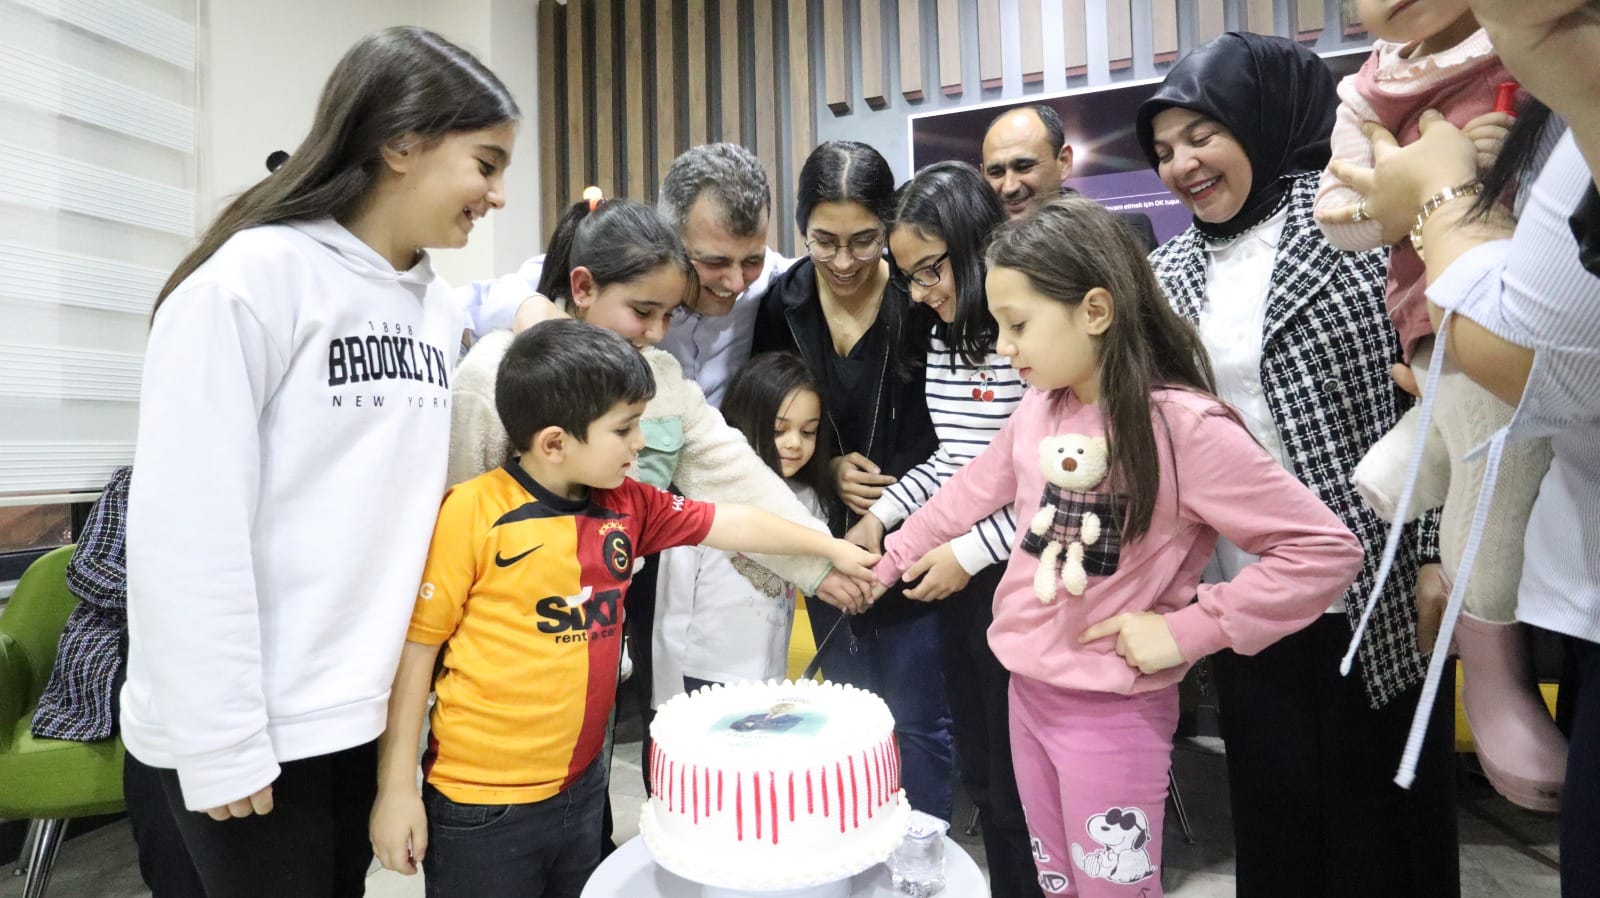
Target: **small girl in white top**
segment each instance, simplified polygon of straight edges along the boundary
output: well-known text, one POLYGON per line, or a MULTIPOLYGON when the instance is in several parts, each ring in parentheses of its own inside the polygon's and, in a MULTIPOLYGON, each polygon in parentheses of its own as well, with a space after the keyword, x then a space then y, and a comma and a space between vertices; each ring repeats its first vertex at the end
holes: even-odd
MULTIPOLYGON (((653 695, 657 706, 679 693, 714 683, 783 678, 799 588, 741 554, 700 546, 659 555, 656 620, 653 636, 653 695)), ((731 379, 721 410, 728 423, 742 432, 762 461, 786 480, 799 499, 819 517, 825 516, 822 497, 830 495, 828 475, 831 441, 819 391, 805 363, 793 353, 774 352, 751 360, 731 379)))

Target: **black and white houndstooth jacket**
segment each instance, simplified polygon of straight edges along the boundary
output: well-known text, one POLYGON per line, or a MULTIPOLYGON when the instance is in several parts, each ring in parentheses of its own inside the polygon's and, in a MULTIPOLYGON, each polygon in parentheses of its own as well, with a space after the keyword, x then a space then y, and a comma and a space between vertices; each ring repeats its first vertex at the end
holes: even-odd
MULTIPOLYGON (((1318 174, 1294 175, 1286 221, 1272 273, 1262 350, 1261 383, 1294 471, 1350 528, 1367 550, 1363 570, 1344 598, 1352 630, 1370 593, 1389 527, 1366 505, 1349 481, 1359 460, 1409 406, 1411 399, 1393 383, 1389 367, 1402 359, 1397 335, 1384 310, 1386 255, 1383 250, 1347 254, 1326 242, 1311 216, 1318 174)), ((1437 519, 1431 513, 1409 528, 1358 657, 1369 702, 1377 709, 1423 679, 1426 663, 1417 646, 1414 586, 1418 564, 1437 556, 1437 519)), ((1195 323, 1205 302, 1206 259, 1201 234, 1193 226, 1152 253, 1151 263, 1175 311, 1195 323)))

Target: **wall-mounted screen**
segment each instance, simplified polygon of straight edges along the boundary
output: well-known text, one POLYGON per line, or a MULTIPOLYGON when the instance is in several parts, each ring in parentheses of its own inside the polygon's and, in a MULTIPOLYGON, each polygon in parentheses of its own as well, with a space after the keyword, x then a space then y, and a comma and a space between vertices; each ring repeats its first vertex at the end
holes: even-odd
MULTIPOLYGON (((1133 130, 1137 108, 1157 90, 1160 79, 1140 81, 919 114, 909 118, 912 171, 942 160, 961 160, 981 168, 981 141, 990 121, 1010 107, 1043 103, 1054 107, 1061 116, 1068 143, 1074 148, 1073 166, 1065 184, 1097 200, 1113 211, 1137 211, 1150 215, 1159 241, 1165 241, 1188 227, 1191 216, 1165 188, 1140 151, 1133 130)), ((1324 56, 1336 79, 1357 71, 1369 53, 1359 49, 1324 56)))

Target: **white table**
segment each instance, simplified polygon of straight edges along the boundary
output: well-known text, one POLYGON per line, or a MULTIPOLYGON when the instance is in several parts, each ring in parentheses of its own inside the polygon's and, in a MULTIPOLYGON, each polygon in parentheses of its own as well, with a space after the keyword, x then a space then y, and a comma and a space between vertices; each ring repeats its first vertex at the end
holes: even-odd
MULTIPOLYGON (((624 844, 601 864, 583 889, 582 898, 702 898, 701 886, 672 873, 657 865, 641 837, 635 837, 624 844)), ((977 898, 988 894, 988 887, 982 872, 970 856, 954 841, 946 837, 946 887, 942 895, 951 898, 977 898)), ((892 898, 898 894, 892 887, 889 870, 885 864, 879 864, 853 878, 851 898, 892 898)))

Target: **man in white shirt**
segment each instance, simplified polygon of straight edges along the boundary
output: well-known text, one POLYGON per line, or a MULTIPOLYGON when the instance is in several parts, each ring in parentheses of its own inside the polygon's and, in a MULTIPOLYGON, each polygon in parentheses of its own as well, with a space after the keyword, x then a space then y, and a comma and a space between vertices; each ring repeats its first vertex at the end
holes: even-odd
MULTIPOLYGON (((677 228, 700 280, 700 290, 692 306, 679 307, 659 347, 676 358, 687 376, 700 386, 711 406, 719 408, 728 381, 750 356, 756 308, 771 279, 791 263, 764 242, 771 209, 771 190, 759 160, 749 150, 729 142, 695 146, 674 159, 660 186, 658 208, 664 218, 677 228)), ((536 287, 542 274, 544 258, 542 254, 526 262, 515 275, 492 282, 479 282, 462 289, 487 293, 490 298, 485 304, 498 307, 512 303, 505 291, 524 296, 536 287)), ((543 302, 521 304, 516 317, 517 330, 550 316, 552 307, 543 302)))

